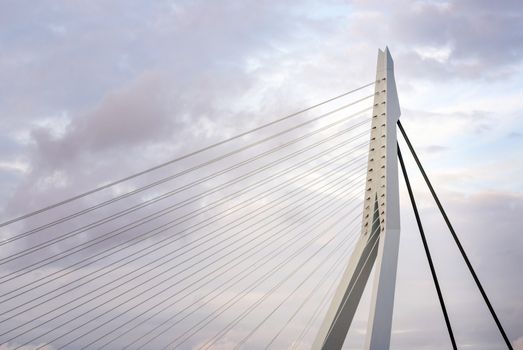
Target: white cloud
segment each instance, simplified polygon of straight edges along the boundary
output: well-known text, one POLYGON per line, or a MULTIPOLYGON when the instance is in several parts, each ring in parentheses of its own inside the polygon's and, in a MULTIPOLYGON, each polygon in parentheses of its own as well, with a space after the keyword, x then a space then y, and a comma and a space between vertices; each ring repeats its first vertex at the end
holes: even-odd
POLYGON ((6 343, 8 344, 0 344, 0 350, 11 350, 15 349, 24 350, 33 350, 37 349, 46 350, 51 350, 55 349, 54 347, 47 345, 43 344, 29 345, 18 347, 20 346, 16 344, 12 344, 6 343))
POLYGON ((434 60, 440 63, 444 64, 448 61, 450 57, 453 49, 449 46, 435 47, 428 46, 426 47, 417 47, 413 50, 424 60, 434 60))
POLYGON ((1 161, 0 164, 0 170, 7 171, 12 171, 19 172, 23 174, 27 174, 30 169, 30 167, 28 163, 21 160, 15 160, 13 161, 1 161))
POLYGON ((523 337, 521 337, 519 338, 513 342, 513 344, 514 350, 523 350, 523 337))

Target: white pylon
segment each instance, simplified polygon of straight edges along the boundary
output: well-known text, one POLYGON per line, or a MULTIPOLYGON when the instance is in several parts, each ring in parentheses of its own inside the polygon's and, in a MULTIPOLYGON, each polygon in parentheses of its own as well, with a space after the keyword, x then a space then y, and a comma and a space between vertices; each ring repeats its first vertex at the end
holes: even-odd
POLYGON ((400 231, 397 150, 396 125, 400 115, 400 110, 394 76, 393 60, 388 49, 378 51, 375 92, 371 131, 361 234, 355 246, 354 250, 321 326, 312 347, 313 350, 323 349, 332 350, 341 349, 373 266, 375 271, 365 349, 374 350, 382 350, 389 349, 394 298, 400 231))

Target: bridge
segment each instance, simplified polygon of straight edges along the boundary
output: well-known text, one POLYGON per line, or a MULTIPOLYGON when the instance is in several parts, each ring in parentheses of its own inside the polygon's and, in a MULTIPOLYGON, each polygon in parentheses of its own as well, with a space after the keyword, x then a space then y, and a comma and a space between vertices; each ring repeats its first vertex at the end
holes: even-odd
POLYGON ((369 289, 370 305, 364 349, 389 349, 400 237, 399 187, 403 178, 415 218, 448 335, 448 348, 459 348, 433 259, 445 258, 432 256, 403 156, 408 154, 417 166, 459 252, 507 349, 513 347, 491 302, 400 119, 400 106, 396 89, 393 62, 389 50, 379 51, 374 81, 291 114, 251 128, 219 142, 117 180, 110 179, 99 187, 2 222, 0 293, 0 344, 10 349, 138 349, 285 348, 340 349, 351 340, 349 331, 365 291, 369 289))

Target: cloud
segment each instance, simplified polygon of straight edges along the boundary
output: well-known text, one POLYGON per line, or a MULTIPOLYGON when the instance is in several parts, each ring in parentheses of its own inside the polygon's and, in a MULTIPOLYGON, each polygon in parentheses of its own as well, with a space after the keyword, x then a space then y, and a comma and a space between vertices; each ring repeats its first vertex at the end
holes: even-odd
POLYGON ((15 349, 26 350, 33 350, 38 349, 47 350, 51 350, 55 349, 54 347, 47 345, 44 344, 30 345, 19 347, 18 345, 14 344, 10 345, 9 343, 5 344, 0 344, 0 350, 11 350, 15 349))
POLYGON ((414 78, 447 79, 463 78, 468 79, 505 79, 516 69, 523 56, 522 44, 523 38, 516 29, 521 18, 521 13, 516 1, 506 1, 493 8, 488 2, 462 1, 403 1, 392 4, 364 1, 355 3, 355 20, 351 25, 356 35, 382 45, 387 44, 396 50, 396 61, 410 68, 404 72, 414 78))
MULTIPOLYGON (((502 143, 507 134, 518 140, 517 115, 521 106, 519 89, 523 41, 520 33, 521 9, 518 1, 474 2, 401 1, 391 4, 375 1, 306 1, 297 6, 291 1, 163 1, 147 4, 122 1, 109 2, 45 3, 28 6, 23 2, 9 2, 0 13, 5 54, 0 59, 0 104, 1 150, 0 170, 2 217, 9 217, 35 209, 206 145, 374 79, 376 48, 389 45, 394 56, 404 121, 427 166, 473 258, 510 334, 514 334, 521 316, 520 294, 523 287, 513 270, 521 259, 518 228, 521 197, 517 189, 521 164, 517 150, 502 143), (507 81, 515 86, 505 91, 507 81)), ((403 235, 397 298, 398 303, 393 340, 401 349, 448 345, 425 265, 411 263, 423 258, 412 218, 407 218, 403 235)), ((443 274, 463 339, 479 339, 489 346, 499 341, 471 301, 469 286, 451 263, 458 261, 448 253, 449 242, 439 240, 444 230, 426 194, 419 202, 429 220, 437 256, 443 274), (463 320, 458 315, 474 315, 473 320, 463 320)), ((24 283, 153 227, 147 225, 23 278, 24 283)), ((43 250, 23 262, 61 252, 119 225, 115 224, 43 250)), ((121 193, 200 162, 204 156, 120 187, 108 194, 121 193)), ((216 165, 167 184, 169 190, 219 169, 216 165)), ((64 233, 100 216, 94 215, 50 231, 54 234, 64 233)), ((182 209, 179 214, 187 213, 229 192, 224 191, 182 209)), ((212 324, 193 344, 198 344, 227 322, 224 318, 212 324)), ((205 155, 210 158, 256 138, 246 137, 228 148, 211 151, 205 155)), ((198 193, 202 188, 187 191, 161 203, 166 205, 198 193)), ((79 202, 69 210, 78 210, 106 197, 102 196, 79 202)), ((28 221, 28 227, 65 213, 59 210, 41 219, 28 221)), ((223 341, 226 348, 246 334, 239 331, 223 341)), ((135 204, 161 192, 162 187, 126 203, 135 204)), ((228 173, 217 180, 205 182, 204 189, 234 177, 228 173)), ((44 242, 48 235, 35 236, 26 246, 44 242)), ((363 312, 355 323, 363 331, 367 315, 363 312)), ((296 330, 306 319, 303 315, 290 330, 296 330)), ((93 287, 101 288, 112 280, 108 277, 93 287)), ((137 291, 146 277, 132 281, 137 291)), ((356 344, 362 343, 364 334, 353 335, 356 344)), ((225 167, 240 159, 235 158, 219 164, 225 167)), ((266 148, 259 148, 244 155, 244 159, 266 148)), ((128 272, 139 266, 138 262, 123 269, 128 272)), ((155 254, 172 252, 172 245, 155 254)), ((282 344, 294 337, 282 335, 282 344)), ((14 233, 3 229, 2 235, 9 236, 14 233)), ((80 275, 71 274, 67 283, 80 275)), ((174 218, 168 215, 159 224, 174 218)), ((176 228, 186 229, 190 222, 176 228)), ((124 217, 118 224, 130 222, 124 217)), ((212 254, 228 253, 225 249, 212 254)))
MULTIPOLYGON (((37 57, 29 62, 14 59, 15 67, 0 64, 25 91, 6 86, 2 113, 9 129, 28 135, 29 145, 22 153, 31 152, 31 166, 33 171, 18 188, 24 188, 42 178, 47 178, 58 168, 68 178, 89 183, 88 189, 102 180, 92 173, 99 166, 105 166, 108 157, 116 157, 130 164, 119 167, 122 174, 154 164, 153 159, 158 160, 191 149, 234 132, 242 122, 254 125, 266 107, 262 104, 259 109, 253 109, 247 100, 237 99, 252 89, 263 92, 266 88, 262 78, 272 72, 249 71, 246 64, 253 60, 263 63, 263 70, 271 64, 273 47, 293 37, 299 31, 296 22, 309 21, 287 11, 285 2, 278 6, 256 1, 234 5, 225 1, 220 4, 200 2, 161 3, 139 9, 124 2, 113 2, 103 13, 129 13, 112 21, 106 16, 96 17, 102 11, 100 4, 91 3, 73 8, 69 6, 53 7, 53 11, 47 13, 44 7, 38 7, 23 16, 22 5, 9 9, 20 23, 34 17, 31 27, 33 34, 22 36, 18 42, 11 42, 11 56, 16 57, 27 50, 21 43, 25 40, 34 41, 36 46, 29 52, 37 57), (51 25, 67 28, 67 39, 51 40, 36 29, 47 21, 64 23, 51 25), (52 126, 66 114, 68 124, 58 138, 52 126), (129 148, 151 151, 139 161, 131 156, 129 148), (150 13, 144 23, 135 26, 134 13, 150 13), (113 64, 124 55, 130 69, 120 69, 113 64), (85 163, 91 163, 89 178, 82 175, 85 163), (41 123, 41 114, 51 116, 47 125, 41 123), (245 104, 252 110, 248 119, 244 117, 245 104), (77 23, 69 18, 81 15, 82 20, 77 23), (29 110, 27 106, 38 106, 38 111, 29 110), (29 82, 34 81, 46 88, 35 86, 29 82), (40 123, 31 123, 31 118, 36 118, 40 123), (87 27, 89 35, 82 34, 87 27)), ((268 106, 288 97, 264 96, 257 94, 256 99, 267 99, 268 106)), ((5 214, 19 212, 16 198, 25 194, 16 194, 5 214)), ((15 27, 19 24, 12 18, 8 23, 15 27)))
POLYGON ((429 153, 438 153, 446 151, 449 148, 444 146, 438 145, 429 145, 431 146, 426 146, 424 149, 429 153))
POLYGON ((523 337, 521 337, 519 338, 513 342, 513 346, 515 350, 523 350, 523 337))

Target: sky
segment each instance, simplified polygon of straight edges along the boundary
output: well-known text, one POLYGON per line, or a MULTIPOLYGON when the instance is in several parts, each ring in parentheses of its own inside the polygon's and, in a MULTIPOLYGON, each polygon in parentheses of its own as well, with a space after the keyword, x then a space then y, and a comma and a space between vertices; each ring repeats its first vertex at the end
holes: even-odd
MULTIPOLYGON (((523 350, 523 286, 522 267, 523 157, 523 7, 519 1, 342 1, 202 0, 180 1, 25 1, 1 0, 0 11, 0 219, 4 221, 195 150, 373 81, 378 49, 388 46, 393 57, 402 121, 515 348, 523 350)), ((505 349, 493 323, 412 160, 406 160, 460 349, 505 349)), ((450 345, 403 182, 400 181, 402 226, 391 349, 442 349, 450 345)), ((350 349, 362 348, 369 299, 366 293, 344 347, 350 349)), ((62 209, 1 230, 3 240, 23 229, 61 217, 62 209)), ((248 323, 231 334, 221 346, 227 349, 248 331, 248 323)), ((28 257, 26 262, 71 248, 65 243, 28 257)), ((138 187, 139 183, 117 185, 109 195, 117 195, 138 187)), ((226 148, 210 151, 207 158, 256 139, 247 137, 226 148)), ((250 348, 264 348, 265 332, 248 343, 250 348)), ((73 205, 74 210, 107 197, 102 195, 73 205)), ((42 243, 49 238, 41 235, 15 248, 42 243)), ((191 167, 206 157, 185 160, 179 167, 191 167)), ((0 350, 14 349, 20 342, 1 343, 0 350)), ((202 176, 219 169, 217 164, 197 173, 202 176)), ((291 331, 276 347, 287 348, 291 331)), ((202 337, 223 325, 217 320, 202 337)), ((78 245, 90 237, 84 233, 73 242, 78 245)), ((196 349, 205 338, 183 346, 196 349)), ((138 203, 157 193, 153 192, 136 199, 138 203)), ((3 272, 11 272, 16 265, 2 266, 3 272)), ((41 343, 35 342, 22 348, 31 350, 41 343)), ((51 272, 63 265, 57 264, 49 266, 51 272)), ((156 179, 151 173, 142 182, 156 179)), ((78 228, 77 221, 64 228, 78 228)), ((163 175, 179 169, 171 166, 163 175)), ((181 177, 179 184, 194 178, 181 177)), ((278 128, 261 133, 268 136, 278 128)), ((209 181, 202 184, 206 188, 214 183, 209 181)), ((198 209, 205 200, 193 204, 198 209)))

